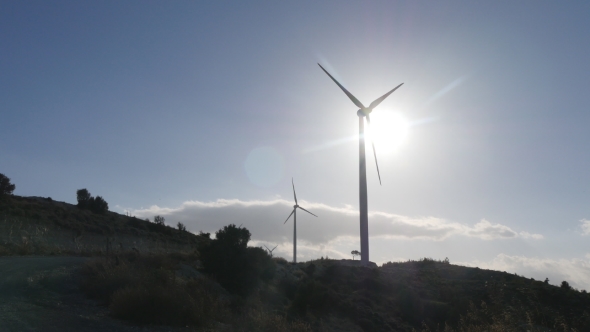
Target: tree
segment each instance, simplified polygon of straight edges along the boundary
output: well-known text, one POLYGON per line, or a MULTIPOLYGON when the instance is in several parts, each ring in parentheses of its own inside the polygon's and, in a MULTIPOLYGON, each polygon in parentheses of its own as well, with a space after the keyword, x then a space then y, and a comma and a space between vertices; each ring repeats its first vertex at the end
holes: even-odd
POLYGON ((252 234, 245 228, 241 227, 237 227, 233 224, 228 225, 224 227, 220 230, 216 232, 216 239, 225 244, 231 246, 246 248, 252 234))
POLYGON ((154 217, 154 223, 160 225, 164 226, 165 224, 165 218, 161 216, 158 215, 154 217))
POLYGON ((4 174, 0 173, 0 196, 8 195, 12 195, 12 194, 15 189, 15 185, 10 182, 10 178, 6 177, 4 174))
POLYGON ((93 197, 86 188, 77 190, 77 199, 78 203, 77 206, 82 209, 87 209, 92 211, 92 212, 101 214, 108 211, 108 203, 100 196, 93 197))
POLYGON ((567 281, 562 281, 561 285, 561 289, 566 290, 571 290, 572 288, 567 281))
POLYGON ((179 222, 178 222, 177 226, 178 230, 182 232, 186 232, 186 227, 183 223, 179 222))
POLYGON ((108 211, 108 204, 101 196, 97 196, 93 198, 91 198, 90 205, 90 210, 96 213, 102 214, 108 211))
POLYGON ((358 250, 354 250, 350 253, 353 255, 353 261, 355 256, 360 256, 361 254, 358 250))
POLYGON ((85 189, 81 189, 77 190, 77 198, 78 204, 76 205, 80 208, 85 209, 90 207, 89 203, 92 198, 92 197, 88 190, 84 188, 85 189))
POLYGON ((246 228, 238 227, 232 224, 223 228, 216 232, 216 239, 209 242, 200 250, 201 256, 201 261, 206 271, 215 277, 220 284, 229 291, 233 293, 245 296, 254 290, 260 280, 265 281, 270 279, 274 276, 275 266, 274 262, 265 250, 258 248, 246 247, 252 234, 246 228))

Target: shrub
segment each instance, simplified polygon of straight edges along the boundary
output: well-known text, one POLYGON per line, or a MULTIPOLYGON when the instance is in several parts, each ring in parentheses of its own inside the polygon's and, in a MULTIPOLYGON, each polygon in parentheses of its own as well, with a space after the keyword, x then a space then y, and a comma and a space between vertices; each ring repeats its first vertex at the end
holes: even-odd
POLYGON ((78 203, 77 206, 82 209, 87 209, 92 211, 92 212, 101 214, 108 211, 108 203, 100 196, 92 197, 89 191, 86 188, 77 190, 77 199, 78 203))
POLYGON ((12 195, 12 194, 15 189, 15 185, 10 182, 10 178, 6 177, 4 174, 0 173, 0 196, 7 195, 12 195))
POLYGON ((248 248, 247 245, 251 235, 247 229, 231 224, 216 232, 216 239, 212 241, 201 249, 201 260, 206 271, 214 276, 222 286, 230 292, 244 296, 248 295, 258 284, 259 280, 266 281, 272 279, 274 275, 275 265, 273 261, 266 251, 260 248, 248 248))
POLYGON ((84 188, 85 189, 81 189, 77 190, 77 202, 78 202, 77 206, 80 208, 85 209, 89 207, 89 202, 92 197, 88 190, 84 188))
POLYGON ((107 212, 108 210, 108 203, 100 196, 98 196, 93 199, 91 199, 90 209, 92 212, 101 214, 107 212))
POLYGON ((178 230, 182 232, 186 232, 186 227, 183 223, 179 222, 178 222, 177 226, 178 230))
POLYGON ((273 257, 272 260, 276 263, 280 265, 288 265, 288 261, 285 258, 281 257, 273 257))
POLYGON ((161 216, 158 215, 154 217, 154 222, 155 224, 164 226, 165 224, 165 218, 161 216))

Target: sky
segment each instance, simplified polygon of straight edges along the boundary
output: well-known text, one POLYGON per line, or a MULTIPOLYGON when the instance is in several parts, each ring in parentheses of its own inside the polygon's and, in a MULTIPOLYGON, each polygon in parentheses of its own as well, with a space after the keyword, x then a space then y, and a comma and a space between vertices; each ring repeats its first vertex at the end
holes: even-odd
POLYGON ((298 213, 298 261, 323 257, 351 259, 350 251, 359 249, 358 196, 358 109, 316 64, 320 63, 365 105, 402 83, 371 115, 382 185, 378 179, 369 143, 367 149, 370 259, 378 264, 424 258, 449 259, 451 263, 510 272, 559 285, 563 279, 576 288, 590 290, 590 131, 590 45, 588 41, 590 2, 576 1, 565 3, 529 1, 512 2, 344 1, 163 2, 147 1, 0 1, 0 169, 16 186, 15 195, 47 197, 76 204, 76 190, 84 188, 108 201, 110 210, 153 220, 154 215, 164 216, 168 224, 184 223, 191 232, 213 232, 229 224, 243 225, 252 232, 252 245, 275 247, 274 256, 292 257, 293 221, 284 223, 293 206, 292 180, 295 184, 300 205, 319 216, 298 213))

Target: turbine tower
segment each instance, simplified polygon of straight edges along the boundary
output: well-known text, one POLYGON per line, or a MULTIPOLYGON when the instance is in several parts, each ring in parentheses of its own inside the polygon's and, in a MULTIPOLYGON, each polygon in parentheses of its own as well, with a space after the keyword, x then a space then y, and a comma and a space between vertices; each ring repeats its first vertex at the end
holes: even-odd
POLYGON ((294 225, 293 232, 293 263, 297 262, 296 258, 297 254, 296 247, 297 242, 295 241, 297 240, 296 235, 296 211, 298 208, 316 217, 318 216, 301 207, 298 204, 295 191, 293 179, 292 178, 292 183, 294 196, 295 204, 291 213, 285 221, 284 224, 288 221, 291 216, 292 215, 293 215, 294 221, 293 220, 294 225))
MULTIPOLYGON (((368 201, 367 190, 366 171, 365 148, 364 125, 364 118, 367 118, 367 123, 370 127, 370 114, 374 108, 378 106, 381 102, 402 85, 402 83, 379 98, 374 101, 367 108, 355 97, 347 90, 318 63, 320 67, 342 90, 356 106, 360 108, 357 112, 359 119, 359 197, 360 219, 361 261, 361 265, 367 265, 369 262, 369 247, 368 224, 368 201)), ((380 184, 381 182, 374 142, 371 141, 380 184)))

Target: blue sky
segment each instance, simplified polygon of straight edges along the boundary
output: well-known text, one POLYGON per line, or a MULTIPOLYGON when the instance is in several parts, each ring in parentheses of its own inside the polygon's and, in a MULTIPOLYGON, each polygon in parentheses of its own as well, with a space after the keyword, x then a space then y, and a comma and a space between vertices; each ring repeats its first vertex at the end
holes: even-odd
POLYGON ((315 63, 319 62, 366 105, 401 82, 405 84, 372 113, 373 121, 388 129, 387 115, 402 115, 410 125, 403 141, 393 149, 387 140, 376 142, 383 186, 379 186, 373 163, 368 165, 371 259, 378 262, 429 257, 513 272, 558 283, 566 279, 576 287, 590 289, 590 148, 590 112, 590 47, 588 40, 590 4, 581 1, 564 4, 527 1, 483 3, 407 1, 248 2, 74 1, 1 1, 0 10, 0 168, 16 185, 15 195, 48 197, 75 204, 75 190, 83 188, 106 199, 111 210, 151 218, 156 214, 164 215, 169 223, 184 222, 191 231, 214 231, 229 223, 245 223, 257 244, 280 244, 275 253, 290 258, 291 225, 283 225, 291 203, 291 176, 295 179, 298 195, 319 218, 299 217, 300 260, 322 256, 343 257, 358 246, 358 220, 358 153, 356 108, 315 63))

